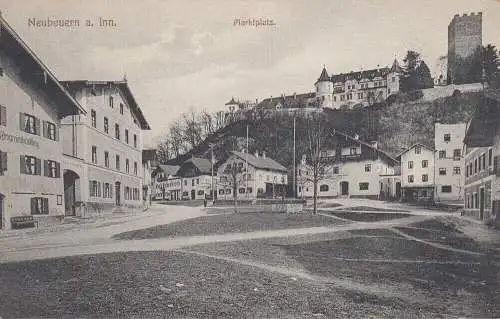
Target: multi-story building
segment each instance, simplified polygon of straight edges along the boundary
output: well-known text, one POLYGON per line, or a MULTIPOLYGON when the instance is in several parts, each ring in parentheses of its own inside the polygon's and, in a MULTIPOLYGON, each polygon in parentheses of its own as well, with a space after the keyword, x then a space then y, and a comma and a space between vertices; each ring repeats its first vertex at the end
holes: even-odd
POLYGON ((142 183, 143 187, 142 189, 143 191, 142 196, 143 200, 143 204, 146 208, 150 206, 154 195, 154 188, 152 176, 153 169, 152 165, 156 160, 156 150, 152 149, 144 149, 142 152, 142 173, 143 179, 142 183))
POLYGON ((182 181, 180 177, 176 176, 180 166, 176 165, 167 165, 159 164, 152 174, 152 178, 154 182, 154 200, 180 200, 182 192, 181 187, 182 181))
POLYGON ((401 69, 397 60, 394 60, 392 67, 379 68, 354 72, 336 74, 329 76, 325 67, 323 69, 318 79, 315 84, 316 90, 316 97, 321 107, 325 107, 337 109, 342 108, 351 108, 357 105, 362 106, 366 106, 385 101, 389 95, 399 92, 400 88, 400 81, 401 69))
POLYGON ((287 174, 287 169, 282 165, 267 156, 263 153, 259 155, 258 153, 252 154, 245 152, 232 152, 226 161, 219 165, 217 172, 217 198, 229 200, 235 197, 239 199, 253 199, 266 197, 270 198, 286 196, 286 187, 288 179, 287 174))
POLYGON ((434 187, 434 162, 435 158, 434 153, 434 149, 423 144, 417 143, 400 153, 396 158, 400 160, 401 166, 402 200, 407 202, 422 201, 431 203, 433 201, 434 187))
MULTIPOLYGON (((317 193, 318 197, 353 197, 379 199, 383 190, 381 187, 381 177, 395 174, 395 167, 400 164, 393 158, 385 152, 379 149, 376 142, 370 143, 362 141, 357 137, 352 137, 336 130, 330 141, 331 145, 330 149, 326 148, 321 152, 321 162, 320 167, 317 193)), ((303 156, 301 162, 297 167, 297 197, 309 198, 314 196, 314 185, 313 170, 310 162, 308 156, 303 156)))
POLYGON ((86 113, 77 102, 4 19, 0 15, 0 80, 1 84, 0 99, 0 229, 11 229, 11 218, 20 216, 31 215, 42 224, 52 216, 64 215, 64 193, 61 164, 63 160, 60 127, 63 117, 86 113))
POLYGON ((465 136, 466 124, 464 123, 448 124, 436 123, 435 124, 435 177, 435 186, 434 201, 438 202, 451 204, 456 203, 463 204, 464 174, 463 169, 464 165, 463 150, 464 146, 463 141, 465 136))
POLYGON ((466 174, 465 183, 465 197, 464 209, 466 214, 473 216, 480 220, 496 222, 500 226, 500 126, 499 122, 500 116, 500 92, 497 90, 487 90, 484 95, 483 105, 478 109, 469 123, 464 141, 466 150, 465 161, 466 174))
POLYGON ((66 118, 62 122, 61 134, 64 158, 62 165, 64 169, 65 209, 67 215, 84 215, 116 211, 120 207, 127 207, 132 210, 142 208, 142 130, 149 130, 150 128, 130 89, 126 80, 120 81, 83 81, 65 81, 61 82, 72 94, 87 112, 87 116, 79 115, 66 118))
POLYGON ((204 199, 212 193, 212 163, 207 159, 196 157, 192 157, 181 164, 177 173, 177 176, 181 178, 181 200, 197 200, 204 199))
POLYGON ((454 76, 453 72, 456 67, 455 62, 457 57, 464 58, 471 56, 477 48, 477 47, 482 46, 482 13, 480 12, 476 14, 472 12, 470 15, 464 14, 461 16, 456 14, 453 18, 448 26, 448 57, 447 78, 450 83, 454 83, 454 76))

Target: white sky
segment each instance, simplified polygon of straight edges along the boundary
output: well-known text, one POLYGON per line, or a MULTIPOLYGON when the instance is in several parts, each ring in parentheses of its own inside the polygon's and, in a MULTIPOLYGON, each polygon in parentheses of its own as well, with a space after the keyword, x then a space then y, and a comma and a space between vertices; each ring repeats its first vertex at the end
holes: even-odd
POLYGON ((146 143, 151 144, 154 137, 162 134, 169 122, 178 117, 180 113, 191 108, 215 111, 224 109, 224 104, 233 96, 242 100, 254 100, 274 96, 311 91, 324 63, 331 74, 391 64, 396 54, 400 60, 408 48, 420 52, 432 71, 438 57, 447 53, 447 27, 454 14, 483 11, 483 44, 492 43, 500 47, 500 1, 490 0, 314 0, 193 1, 73 0, 0 0, 2 15, 60 80, 80 79, 107 80, 122 79, 125 73, 136 98, 152 128, 146 135, 146 143), (119 24, 114 28, 36 28, 28 26, 28 18, 46 19, 47 17, 88 19, 111 18, 119 24), (277 23, 271 27, 234 27, 234 18, 271 18, 277 23))

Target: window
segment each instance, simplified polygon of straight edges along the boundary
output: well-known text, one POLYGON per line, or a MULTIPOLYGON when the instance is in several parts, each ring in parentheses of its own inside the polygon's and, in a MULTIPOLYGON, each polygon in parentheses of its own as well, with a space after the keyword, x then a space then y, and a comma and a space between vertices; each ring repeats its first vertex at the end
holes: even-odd
POLYGON ((439 168, 439 175, 446 175, 446 168, 439 168))
POLYGON ((416 146, 415 149, 415 154, 421 154, 421 147, 420 146, 416 146))
POLYGON ((120 114, 123 115, 124 113, 123 103, 120 103, 120 107, 119 105, 120 110, 120 114))
POLYGON ((134 162, 134 175, 137 175, 138 173, 138 167, 137 162, 134 162))
POLYGON ((340 167, 337 166, 333 167, 333 174, 339 174, 339 168, 340 167))
POLYGON ((204 195, 204 190, 198 190, 197 195, 201 196, 204 195))
POLYGON ((20 114, 21 118, 20 120, 21 126, 21 131, 23 131, 27 133, 39 135, 39 129, 40 123, 38 119, 31 115, 23 113, 20 114))
POLYGON ((439 157, 440 159, 445 158, 446 158, 446 151, 444 150, 440 151, 439 152, 439 157))
POLYGON ((126 170, 125 168, 127 174, 128 172, 129 174, 129 159, 126 159, 126 170))
POLYGON ((239 188, 238 192, 241 194, 245 193, 245 188, 239 188))
POLYGON ((229 188, 228 187, 225 191, 226 194, 231 194, 231 189, 229 188))
POLYGON ((408 169, 413 169, 413 161, 408 161, 408 169))
POLYGON ((134 143, 134 147, 137 147, 137 136, 135 133, 133 137, 134 143))
POLYGON ((247 187, 247 193, 252 193, 253 191, 252 187, 247 187))
POLYGON ((44 175, 48 177, 57 178, 61 177, 60 176, 60 165, 58 162, 50 160, 45 160, 44 163, 44 175))
POLYGON ((441 186, 441 192, 444 193, 450 193, 452 192, 452 188, 451 185, 445 185, 441 186))
POLYGON ((109 169, 109 153, 110 152, 106 151, 104 153, 104 161, 105 167, 108 167, 109 169))
POLYGON ((408 175, 408 183, 413 183, 414 181, 414 176, 412 175, 408 175))
POLYGON ((120 131, 119 124, 115 124, 115 138, 119 140, 120 138, 120 131))
POLYGON ((115 160, 115 164, 116 170, 120 170, 120 156, 118 155, 116 155, 115 160))
POLYGON ((451 136, 448 132, 446 135, 445 133, 443 139, 445 142, 449 142, 451 140, 451 136))
POLYGON ((111 185, 108 183, 104 183, 104 188, 103 197, 106 198, 112 198, 111 189, 111 185))
POLYGON ((58 139, 57 136, 56 125, 53 123, 44 121, 44 136, 51 140, 55 141, 58 139))
POLYGON ((96 112, 93 108, 91 111, 91 123, 92 127, 96 128, 97 124, 96 123, 96 112))
POLYGON ((329 186, 325 184, 321 185, 320 186, 320 192, 325 192, 329 191, 329 186))
POLYGON ((482 166, 484 170, 486 167, 486 154, 482 154, 482 166))
POLYGON ((4 175, 4 173, 7 169, 7 153, 5 152, 1 152, 0 150, 0 176, 4 175))
POLYGON ((461 149, 454 149, 453 154, 454 160, 460 160, 461 156, 461 149))
POLYGON ((114 103, 113 98, 111 95, 109 98, 109 105, 112 109, 114 107, 114 103))
POLYGON ((104 132, 108 134, 109 134, 109 121, 107 117, 104 117, 104 132))
POLYGON ((36 157, 31 156, 27 156, 21 155, 20 160, 21 158, 21 173, 27 174, 30 175, 41 175, 41 160, 36 158, 36 157))
POLYGON ((356 155, 357 153, 357 148, 355 147, 351 147, 350 150, 350 155, 356 155))
POLYGON ((223 195, 224 193, 224 189, 219 189, 218 193, 219 191, 219 195, 223 195))
POLYGON ((49 213, 48 198, 38 197, 33 197, 35 198, 31 198, 31 215, 46 215, 49 213))
POLYGON ((125 129, 125 141, 128 145, 129 141, 129 136, 128 132, 129 133, 128 129, 125 129))
POLYGON ((196 184, 199 185, 199 178, 196 179, 196 184))
POLYGON ((474 161, 474 173, 477 173, 478 169, 478 161, 477 157, 474 161))
POLYGON ((359 188, 360 192, 362 190, 368 190, 369 188, 369 183, 365 182, 361 182, 363 183, 359 183, 359 188))
POLYGON ((427 174, 423 174, 422 177, 422 182, 428 182, 428 175, 427 174))
POLYGON ((460 167, 453 167, 453 174, 456 175, 460 175, 461 169, 460 167))
POLYGON ((492 149, 489 149, 488 154, 488 166, 491 166, 492 164, 492 156, 493 158, 492 153, 492 149))
POLYGON ((422 160, 422 168, 427 168, 428 166, 428 160, 422 160))
POLYGON ((97 164, 97 148, 96 146, 92 146, 91 153, 91 160, 93 164, 97 164))
POLYGON ((6 111, 6 107, 2 105, 0 105, 0 126, 6 126, 7 124, 7 118, 6 111))
POLYGON ((365 167, 365 172, 370 172, 371 170, 371 164, 366 164, 365 167))
POLYGON ((187 180, 188 179, 184 180, 184 186, 187 186, 187 180))

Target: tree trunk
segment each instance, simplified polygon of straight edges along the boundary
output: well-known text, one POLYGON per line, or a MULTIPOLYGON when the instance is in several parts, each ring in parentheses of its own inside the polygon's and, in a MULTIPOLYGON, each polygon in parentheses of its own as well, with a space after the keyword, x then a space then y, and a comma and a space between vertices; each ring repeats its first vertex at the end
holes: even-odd
POLYGON ((318 181, 317 170, 316 168, 314 172, 313 183, 313 214, 317 214, 317 187, 318 181))

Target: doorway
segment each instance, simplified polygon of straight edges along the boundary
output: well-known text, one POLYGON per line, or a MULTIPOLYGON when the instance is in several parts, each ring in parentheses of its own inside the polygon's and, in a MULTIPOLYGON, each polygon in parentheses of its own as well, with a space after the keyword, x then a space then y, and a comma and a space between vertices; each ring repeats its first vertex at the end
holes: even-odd
POLYGON ((342 181, 344 182, 340 182, 341 194, 342 195, 344 196, 349 195, 349 183, 346 181, 342 181))
POLYGON ((399 199, 401 198, 401 182, 396 182, 396 198, 399 199))
POLYGON ((196 195, 196 191, 195 190, 191 190, 191 199, 194 200, 196 195))
POLYGON ((480 188, 479 208, 480 212, 480 219, 483 220, 484 216, 485 197, 485 190, 484 188, 480 188))
POLYGON ((115 202, 116 206, 120 206, 121 204, 121 183, 119 182, 115 182, 115 202))
POLYGON ((0 194, 0 229, 3 229, 3 213, 4 207, 3 209, 4 205, 4 195, 0 194))
POLYGON ((80 190, 79 181, 80 179, 77 173, 71 170, 65 170, 63 174, 64 191, 65 209, 65 216, 76 216, 76 205, 78 200, 80 200, 79 191, 80 190))

